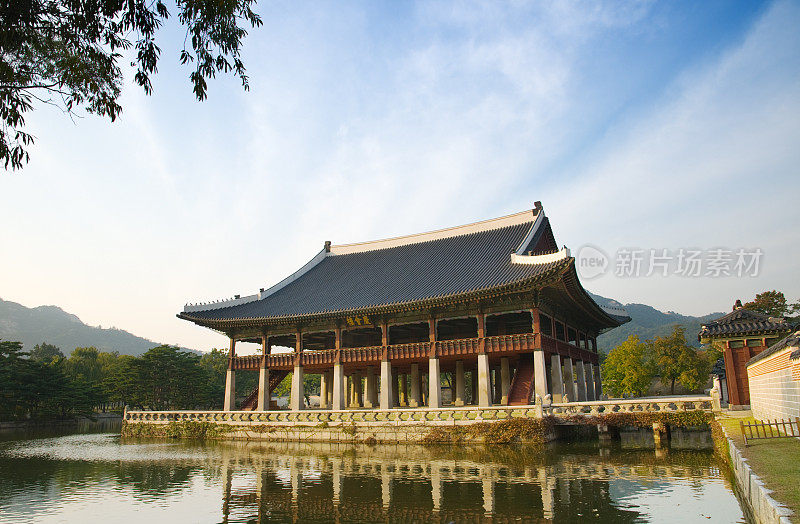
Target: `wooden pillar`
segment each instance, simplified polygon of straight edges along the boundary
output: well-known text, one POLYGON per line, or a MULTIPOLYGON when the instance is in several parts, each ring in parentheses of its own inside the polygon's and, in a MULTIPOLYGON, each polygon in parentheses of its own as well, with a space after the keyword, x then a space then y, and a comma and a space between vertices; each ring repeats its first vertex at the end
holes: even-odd
POLYGON ((729 404, 737 406, 743 404, 744 393, 739 389, 739 377, 737 374, 734 357, 734 352, 729 341, 725 341, 725 345, 723 353, 729 400, 729 404))
POLYGON ((229 356, 229 363, 226 375, 226 379, 225 394, 223 408, 224 411, 231 411, 235 410, 235 372, 233 368, 233 363, 235 356, 235 340, 232 336, 230 339, 229 356))

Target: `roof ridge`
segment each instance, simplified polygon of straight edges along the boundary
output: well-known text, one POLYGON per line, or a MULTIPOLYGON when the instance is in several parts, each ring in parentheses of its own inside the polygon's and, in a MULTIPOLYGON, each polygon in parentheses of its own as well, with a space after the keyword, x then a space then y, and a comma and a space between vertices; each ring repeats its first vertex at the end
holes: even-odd
POLYGON ((329 256, 335 256, 373 251, 449 238, 498 229, 506 227, 535 221, 543 212, 541 205, 538 201, 535 208, 500 217, 467 224, 419 233, 370 241, 337 245, 330 245, 329 250, 329 256))

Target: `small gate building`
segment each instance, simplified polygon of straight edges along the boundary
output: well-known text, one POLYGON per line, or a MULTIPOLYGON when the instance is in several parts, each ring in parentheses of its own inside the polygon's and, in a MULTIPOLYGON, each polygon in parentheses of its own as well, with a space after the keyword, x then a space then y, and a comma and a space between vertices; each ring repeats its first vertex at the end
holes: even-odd
POLYGON ((441 373, 452 374, 452 405, 462 406, 469 401, 481 406, 527 404, 539 397, 558 401, 596 401, 602 393, 596 338, 599 334, 630 320, 624 310, 603 308, 593 301, 579 282, 574 259, 566 247, 559 249, 540 202, 533 209, 505 217, 436 231, 364 243, 333 245, 329 241, 311 261, 277 284, 254 294, 211 303, 187 305, 178 317, 228 335, 230 343, 224 410, 236 410, 235 375, 238 370, 258 370, 259 386, 238 409, 269 410, 272 389, 292 372, 290 409, 304 410, 303 375, 309 373, 320 374, 320 409, 391 408, 397 406, 441 408, 442 404, 441 373), (259 355, 237 355, 236 342, 256 342, 262 347, 259 355), (272 352, 274 345, 293 347, 293 352, 272 352), (467 377, 472 390, 466 394, 467 377))
POLYGON ((765 314, 743 308, 741 300, 736 300, 732 312, 702 326, 697 338, 701 343, 713 345, 722 351, 725 365, 725 376, 729 405, 733 409, 750 407, 750 393, 747 369, 747 364, 749 360, 762 352, 792 331, 792 326, 782 317, 771 317, 765 314))

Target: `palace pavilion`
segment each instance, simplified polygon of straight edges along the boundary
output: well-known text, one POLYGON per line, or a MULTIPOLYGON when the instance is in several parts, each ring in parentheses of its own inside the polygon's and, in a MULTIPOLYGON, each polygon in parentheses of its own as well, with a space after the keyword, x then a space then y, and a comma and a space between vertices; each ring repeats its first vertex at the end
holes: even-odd
POLYGON ((470 402, 480 406, 599 400, 602 391, 596 339, 599 334, 630 320, 624 310, 604 308, 595 303, 579 282, 574 259, 566 247, 559 250, 541 203, 536 202, 534 209, 504 217, 436 231, 364 243, 332 245, 329 241, 311 261, 277 284, 255 294, 212 303, 187 305, 178 317, 225 334, 230 340, 224 411, 236 410, 235 375, 238 370, 259 371, 259 385, 238 409, 271 410, 271 392, 291 372, 290 410, 305 409, 304 374, 320 374, 320 409, 389 409, 400 406, 440 408, 445 403, 458 407, 470 402), (259 355, 236 355, 236 342, 254 342, 262 345, 259 355), (451 383, 449 399, 442 394, 442 374, 451 383), (276 346, 295 348, 292 352, 272 352, 276 346))

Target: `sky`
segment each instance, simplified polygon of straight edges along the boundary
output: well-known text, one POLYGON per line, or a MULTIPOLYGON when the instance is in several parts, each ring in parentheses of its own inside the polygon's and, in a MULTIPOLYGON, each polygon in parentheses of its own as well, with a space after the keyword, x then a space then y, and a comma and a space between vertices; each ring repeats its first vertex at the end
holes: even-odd
POLYGON ((91 325, 114 326, 159 342, 206 350, 227 345, 224 336, 175 318, 186 303, 250 294, 281 280, 316 254, 327 240, 340 244, 433 230, 523 211, 541 200, 560 246, 606 258, 606 272, 583 275, 586 289, 610 298, 692 315, 729 310, 737 297, 747 301, 760 291, 779 288, 792 301, 799 300, 800 79, 800 1, 763 2, 388 2, 366 1, 262 2, 257 7, 265 25, 248 33, 243 55, 252 86, 246 93, 234 77, 219 77, 210 83, 208 101, 196 102, 188 78, 190 70, 177 64, 183 33, 171 23, 161 33, 162 56, 152 96, 146 96, 127 75, 122 97, 123 114, 115 123, 88 114, 72 120, 53 107, 40 107, 28 117, 28 128, 37 138, 29 164, 22 172, 0 172, 0 298, 30 306, 55 304, 91 325), (740 251, 758 263, 739 275, 728 257, 729 274, 706 274, 717 249, 735 258, 740 251), (699 276, 679 273, 677 253, 699 252, 706 265, 699 276), (649 270, 652 249, 669 263, 667 274, 649 270), (627 262, 645 255, 640 272, 627 262))

